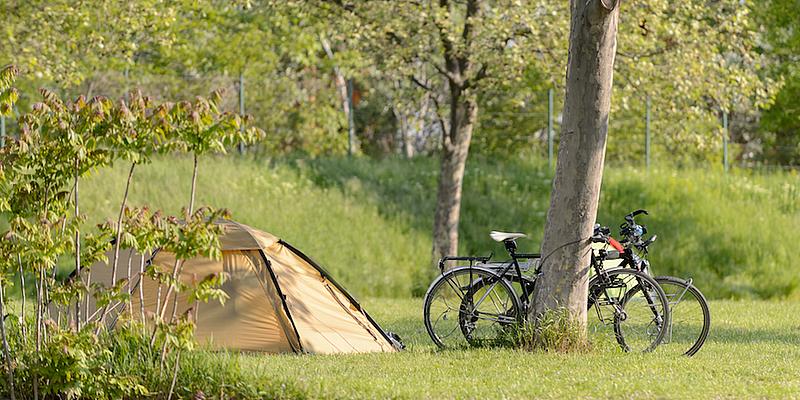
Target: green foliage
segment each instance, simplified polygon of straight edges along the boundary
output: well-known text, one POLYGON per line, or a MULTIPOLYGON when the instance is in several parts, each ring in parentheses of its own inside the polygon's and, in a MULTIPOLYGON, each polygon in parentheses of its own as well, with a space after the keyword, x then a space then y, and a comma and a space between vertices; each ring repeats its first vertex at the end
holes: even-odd
POLYGON ((96 71, 100 65, 115 68, 123 68, 156 47, 168 46, 173 40, 176 32, 171 29, 175 22, 176 10, 180 2, 166 2, 159 0, 149 0, 130 2, 122 0, 81 1, 59 0, 4 1, 0 6, 0 25, 4 27, 0 47, 1 61, 14 63, 33 78, 58 82, 60 87, 74 87, 96 71))
POLYGON ((758 18, 765 28, 765 41, 762 52, 771 56, 772 61, 767 74, 775 79, 782 79, 784 83, 777 95, 774 104, 763 112, 760 123, 763 153, 761 158, 766 161, 783 165, 800 165, 800 71, 798 53, 800 49, 800 24, 795 17, 795 11, 799 5, 793 0, 768 0, 758 10, 758 18))
MULTIPOLYGON (((221 255, 218 236, 222 233, 215 220, 228 217, 228 211, 203 207, 194 212, 184 209, 183 220, 142 211, 126 210, 124 197, 118 222, 99 225, 96 232, 84 236, 85 248, 80 248, 85 217, 79 213, 78 181, 88 173, 110 165, 117 159, 132 162, 126 185, 127 192, 135 165, 148 162, 153 153, 191 152, 196 160, 198 155, 225 151, 227 147, 239 142, 250 144, 263 138, 263 132, 256 128, 242 129, 244 116, 219 111, 220 92, 214 92, 209 100, 198 96, 193 102, 165 103, 157 105, 136 91, 117 104, 103 97, 81 97, 65 102, 56 93, 41 89, 42 100, 19 118, 21 130, 19 137, 0 150, 0 210, 9 227, 0 240, 0 282, 3 290, 11 286, 9 277, 16 273, 22 285, 27 277, 33 276, 36 296, 33 321, 28 319, 24 307, 19 311, 20 341, 9 347, 5 318, 0 320, 7 382, 18 381, 15 386, 38 394, 70 398, 115 398, 144 395, 146 391, 137 379, 117 375, 109 370, 109 343, 96 335, 104 333, 107 311, 129 300, 131 285, 126 278, 106 285, 91 281, 91 271, 81 272, 81 262, 101 261, 110 247, 109 237, 136 249, 153 250, 157 247, 173 253, 180 260, 200 256, 218 259, 221 255), (76 273, 63 282, 57 280, 57 261, 67 257, 75 259, 76 273), (87 293, 91 293, 100 312, 90 316, 88 298, 84 313, 81 309, 87 293), (136 230, 126 232, 122 216, 131 220, 136 230)), ((176 362, 181 350, 193 350, 193 324, 189 315, 164 320, 161 310, 147 348, 139 350, 153 353, 152 345, 161 344, 159 369, 170 352, 175 352, 176 362)), ((157 277, 169 285, 163 308, 173 290, 192 290, 191 297, 194 301, 224 300, 225 295, 218 287, 223 279, 212 277, 190 285, 177 282, 177 273, 157 277)), ((7 94, 16 70, 11 66, 0 73, 0 94, 9 108, 15 98, 7 94)), ((112 263, 112 277, 116 276, 118 260, 115 253, 112 263)))
POLYGON ((0 70, 0 117, 10 116, 13 105, 17 101, 19 94, 18 90, 12 86, 16 78, 18 71, 16 67, 12 65, 9 65, 0 70))
MULTIPOLYGON (((19 369, 25 374, 37 374, 43 383, 41 393, 45 395, 60 396, 69 399, 116 399, 124 397, 142 397, 149 394, 138 377, 120 372, 113 363, 113 354, 107 343, 108 337, 99 338, 86 328, 77 332, 51 327, 50 336, 39 353, 32 348, 21 343, 16 346, 18 357, 31 367, 19 369)), ((16 387, 26 391, 31 391, 30 384, 32 377, 21 375, 16 387)))
MULTIPOLYGON (((560 113, 567 48, 569 11, 567 2, 479 1, 481 13, 470 22, 470 40, 462 40, 466 2, 440 2, 245 1, 208 0, 185 2, 103 0, 84 7, 62 0, 3 3, 0 12, 8 41, 0 41, 0 54, 23 66, 22 93, 28 93, 38 86, 52 86, 65 93, 94 92, 119 96, 135 85, 162 99, 188 100, 217 86, 236 89, 239 73, 244 74, 247 110, 255 117, 248 124, 271 132, 261 149, 270 154, 300 152, 315 155, 343 153, 347 148, 346 121, 334 80, 336 69, 366 90, 358 91, 363 101, 356 106, 357 134, 369 154, 397 153, 402 141, 396 139, 406 119, 422 127, 419 151, 436 150, 440 133, 439 118, 447 122, 446 68, 442 38, 451 40, 451 53, 472 61, 460 78, 475 80, 466 92, 480 96, 478 125, 473 148, 493 155, 542 150, 546 88, 556 88, 556 118, 560 113), (330 41, 334 55, 328 58, 320 42, 330 41), (409 78, 413 77, 431 90, 423 90, 409 78), (429 104, 432 96, 440 106, 429 104)), ((742 120, 756 121, 758 107, 770 104, 782 80, 794 80, 796 36, 792 18, 793 0, 769 0, 763 7, 732 0, 710 3, 694 0, 676 8, 666 0, 649 0, 623 6, 620 18, 611 132, 617 131, 629 138, 621 148, 641 148, 644 101, 648 94, 653 102, 652 128, 668 155, 682 154, 680 162, 703 160, 716 153, 721 133, 718 114, 726 109, 742 120)), ((792 93, 788 88, 759 134, 753 126, 738 125, 734 140, 762 144, 764 157, 793 162, 769 149, 794 149, 791 119, 792 93)), ((217 106, 230 110, 238 106, 234 89, 217 106)), ((611 142, 612 159, 623 159, 625 155, 611 142)), ((28 108, 31 96, 22 96, 20 107, 28 108)))

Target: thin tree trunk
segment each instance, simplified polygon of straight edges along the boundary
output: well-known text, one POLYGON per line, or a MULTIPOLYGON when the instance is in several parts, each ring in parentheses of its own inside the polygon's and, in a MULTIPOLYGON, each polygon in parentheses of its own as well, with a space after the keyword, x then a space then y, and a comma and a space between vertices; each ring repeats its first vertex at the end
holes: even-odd
POLYGON ((19 318, 19 322, 22 335, 23 344, 27 344, 27 338, 26 313, 26 298, 25 279, 21 256, 22 255, 18 254, 17 255, 19 266, 20 287, 21 293, 21 313, 19 318))
POLYGON ((146 324, 145 317, 145 312, 143 291, 145 262, 144 252, 140 260, 139 272, 138 293, 139 305, 141 317, 142 324, 146 324))
POLYGON ((15 400, 14 377, 12 368, 10 348, 7 338, 5 323, 5 311, 4 294, 5 284, 3 281, 0 285, 0 332, 2 335, 3 349, 6 366, 6 370, 9 387, 9 391, 11 400, 15 400))
MULTIPOLYGON (((134 162, 131 164, 126 183, 125 189, 118 216, 116 230, 114 247, 114 251, 111 262, 112 269, 111 280, 111 284, 112 286, 116 285, 117 274, 122 232, 122 222, 129 195, 129 190, 135 170, 137 164, 134 162)), ((105 306, 98 320, 98 325, 95 331, 96 335, 104 324, 104 320, 108 312, 110 304, 105 306)))
MULTIPOLYGON (((181 260, 176 260, 172 272, 172 277, 173 281, 168 288, 163 301, 162 308, 159 313, 159 320, 163 321, 168 305, 170 297, 174 290, 180 271, 182 264, 181 260)), ((187 218, 191 218, 194 209, 196 190, 196 184, 198 169, 198 158, 196 153, 193 158, 193 171, 191 184, 190 199, 187 218)), ((177 307, 177 294, 176 292, 173 303, 173 307, 172 318, 174 318, 177 307)))
POLYGON ((172 380, 167 400, 171 400, 173 394, 177 379, 178 372, 180 367, 179 363, 181 352, 179 349, 176 354, 176 358, 172 380))
POLYGON ((125 189, 118 216, 115 237, 115 241, 114 252, 111 264, 112 266, 112 273, 111 284, 114 285, 116 284, 119 256, 121 244, 122 229, 122 222, 129 195, 129 191, 135 170, 136 164, 135 162, 131 164, 126 183, 125 189))
MULTIPOLYGON (((128 312, 133 316, 132 302, 133 286, 133 281, 131 277, 132 267, 132 258, 135 252, 131 251, 128 256, 127 267, 127 279, 128 293, 127 304, 128 312)), ((142 257, 143 259, 143 254, 142 257)))
POLYGON ((153 346, 154 346, 157 334, 158 326, 158 322, 162 321, 161 317, 162 297, 162 289, 163 285, 159 280, 157 292, 157 302, 155 312, 155 318, 157 318, 153 326, 153 330, 151 335, 150 344, 151 350, 153 346))
POLYGON ((596 217, 603 168, 610 107, 618 14, 617 0, 572 0, 571 5, 572 17, 565 103, 556 172, 541 251, 545 256, 542 267, 543 275, 538 279, 534 292, 534 304, 529 317, 533 321, 548 310, 566 307, 575 322, 585 327, 587 319, 587 300, 588 270, 591 250, 589 240, 596 217))
POLYGON ((157 294, 157 302, 155 311, 156 315, 157 316, 161 315, 160 314, 162 299, 163 284, 159 281, 158 285, 157 294))
POLYGON ((446 255, 456 255, 458 247, 458 233, 464 173, 474 125, 477 117, 478 107, 473 99, 465 98, 459 89, 451 87, 451 105, 450 128, 449 132, 444 132, 444 137, 436 206, 434 221, 432 257, 434 261, 446 255))
MULTIPOLYGON (((77 279, 82 280, 81 271, 81 254, 80 233, 79 229, 76 229, 75 236, 75 267, 77 279)), ((78 161, 76 158, 76 171, 74 185, 74 209, 75 219, 79 218, 80 213, 79 202, 79 178, 77 170, 78 170, 78 161)), ((76 322, 76 330, 81 330, 80 303, 80 297, 77 298, 75 314, 76 322)))
MULTIPOLYGON (((191 217, 194 209, 196 188, 196 182, 198 167, 197 157, 195 154, 194 161, 194 166, 192 179, 191 194, 189 208, 189 216, 191 217)), ((176 260, 173 272, 173 286, 169 287, 172 289, 177 286, 177 280, 181 273, 183 266, 183 260, 176 260)), ((170 322, 174 320, 177 312, 178 302, 178 293, 176 292, 173 299, 173 305, 170 322)), ((166 297, 169 298, 169 292, 166 297)), ((165 310, 166 308, 166 301, 165 303, 165 310)))
POLYGON ((43 286, 42 271, 37 271, 36 292, 35 322, 35 342, 37 353, 40 347, 42 335, 41 329, 42 323, 42 300, 43 296, 42 291, 43 286))
MULTIPOLYGON (((35 346, 37 359, 35 361, 38 365, 39 361, 38 358, 41 353, 42 337, 42 310, 41 312, 42 304, 43 276, 43 270, 37 271, 36 298, 35 334, 35 346)), ((34 399, 38 400, 39 396, 38 379, 39 379, 38 374, 34 372, 33 377, 33 383, 34 399)))
POLYGON ((198 155, 194 153, 193 160, 193 171, 191 185, 191 190, 189 207, 188 211, 189 217, 193 214, 195 202, 196 186, 197 177, 198 173, 198 155))

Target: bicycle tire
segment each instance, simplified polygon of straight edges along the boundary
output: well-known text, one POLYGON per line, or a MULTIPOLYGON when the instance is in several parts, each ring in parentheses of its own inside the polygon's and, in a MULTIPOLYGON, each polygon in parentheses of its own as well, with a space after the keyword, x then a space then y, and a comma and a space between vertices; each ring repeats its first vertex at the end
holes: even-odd
POLYGON ((683 354, 687 356, 693 356, 702 348, 709 334, 711 323, 710 309, 702 292, 689 282, 683 279, 671 276, 656 276, 654 278, 662 288, 667 296, 669 303, 671 315, 670 323, 665 344, 670 348, 674 344, 679 344, 674 340, 675 334, 675 327, 687 325, 687 328, 680 329, 684 332, 680 335, 686 337, 686 342, 696 338, 688 349, 683 354), (685 315, 689 312, 696 314, 699 310, 702 315, 702 325, 698 328, 696 324, 697 315, 685 315), (687 300, 692 302, 692 298, 697 302, 697 306, 682 307, 687 300), (689 325, 695 325, 691 330, 689 325), (669 288, 675 287, 676 291, 669 288), (677 301, 674 296, 678 296, 677 301))
POLYGON ((594 306, 601 326, 612 324, 615 338, 622 350, 628 352, 634 351, 651 352, 661 343, 667 332, 666 328, 669 324, 670 314, 668 300, 663 290, 653 278, 646 274, 634 269, 621 268, 605 272, 606 281, 601 281, 601 276, 594 276, 589 282, 589 297, 587 301, 587 310, 591 310, 594 306), (613 319, 607 323, 600 306, 609 306, 613 313, 613 319), (642 293, 644 304, 638 298, 635 303, 631 303, 638 291, 642 293), (635 335, 637 324, 644 325, 638 327, 641 335, 635 335), (631 287, 631 281, 636 283, 631 287), (609 294, 616 293, 616 297, 609 294), (605 296, 605 300, 598 297, 605 296))
POLYGON ((433 281, 426 294, 423 307, 423 317, 426 330, 433 341, 439 348, 472 347, 480 345, 492 345, 503 342, 502 332, 493 330, 495 326, 504 326, 519 323, 521 306, 513 288, 507 280, 490 270, 478 267, 457 267, 446 272, 433 281), (493 284, 486 292, 480 292, 480 288, 475 286, 475 282, 489 282, 493 284), (493 306, 497 311, 497 315, 477 309, 485 304, 490 310, 493 306), (477 324, 481 321, 491 321, 479 330, 483 337, 477 337, 477 324), (473 302, 472 309, 468 308, 467 295, 478 300, 473 302), (458 317, 454 319, 447 316, 452 314, 458 317), (460 335, 454 335, 457 329, 460 335), (458 307, 452 307, 455 302, 458 307), (496 288, 500 291, 495 293, 496 288))

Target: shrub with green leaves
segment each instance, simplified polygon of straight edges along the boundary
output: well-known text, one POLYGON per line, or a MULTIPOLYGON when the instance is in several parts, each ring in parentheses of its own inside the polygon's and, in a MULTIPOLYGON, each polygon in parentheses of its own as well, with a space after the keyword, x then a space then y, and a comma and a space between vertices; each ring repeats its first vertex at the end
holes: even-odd
MULTIPOLYGON (((245 116, 219 111, 220 92, 189 102, 156 104, 138 91, 117 102, 103 97, 64 99, 43 88, 40 101, 19 118, 20 135, 0 148, 0 218, 8 222, 8 229, 0 238, 0 315, 13 317, 0 319, 6 375, 3 390, 13 400, 17 393, 32 393, 34 399, 51 397, 104 399, 145 396, 149 392, 142 378, 115 371, 114 348, 129 339, 146 346, 128 347, 139 359, 158 360, 150 364, 165 376, 167 358, 174 358, 173 374, 165 380, 168 399, 174 392, 181 353, 194 351, 192 316, 164 316, 171 295, 188 290, 191 302, 224 301, 224 293, 218 288, 224 277, 211 277, 189 285, 178 280, 182 261, 197 256, 221 258, 216 219, 229 217, 227 210, 204 207, 194 209, 197 156, 225 150, 238 142, 252 143, 264 137, 260 129, 240 129, 245 116), (154 153, 190 152, 195 159, 189 204, 179 217, 129 208, 127 201, 136 165, 148 162, 154 153), (149 325, 141 312, 143 326, 135 322, 131 308, 116 324, 125 340, 106 330, 106 315, 133 295, 130 282, 116 279, 122 244, 148 255, 160 248, 175 254, 177 261, 172 273, 158 276, 168 289, 161 303, 163 307, 149 325), (112 165, 119 160, 131 163, 116 222, 108 221, 92 229, 80 209, 79 182, 89 173, 112 165), (91 269, 82 271, 98 261, 106 261, 113 277, 109 286, 92 281, 91 269), (56 279, 59 260, 74 259, 75 273, 65 280, 56 279), (19 304, 8 305, 5 290, 18 282, 22 293, 19 304), (89 297, 93 297, 99 310, 90 314, 89 297), (34 305, 25 304, 33 285, 34 305), (112 257, 106 260, 106 253, 113 248, 112 257)), ((10 67, 0 70, 0 110, 5 115, 18 96, 11 86, 17 69, 10 67)), ((139 274, 145 274, 144 265, 139 265, 139 274)))

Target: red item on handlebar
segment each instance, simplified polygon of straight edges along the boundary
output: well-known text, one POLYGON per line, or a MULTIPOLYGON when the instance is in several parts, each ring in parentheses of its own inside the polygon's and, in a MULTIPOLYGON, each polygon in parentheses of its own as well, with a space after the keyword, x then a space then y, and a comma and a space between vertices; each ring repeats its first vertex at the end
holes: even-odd
POLYGON ((621 253, 624 252, 624 248, 617 240, 612 237, 609 237, 609 243, 613 248, 621 253))

